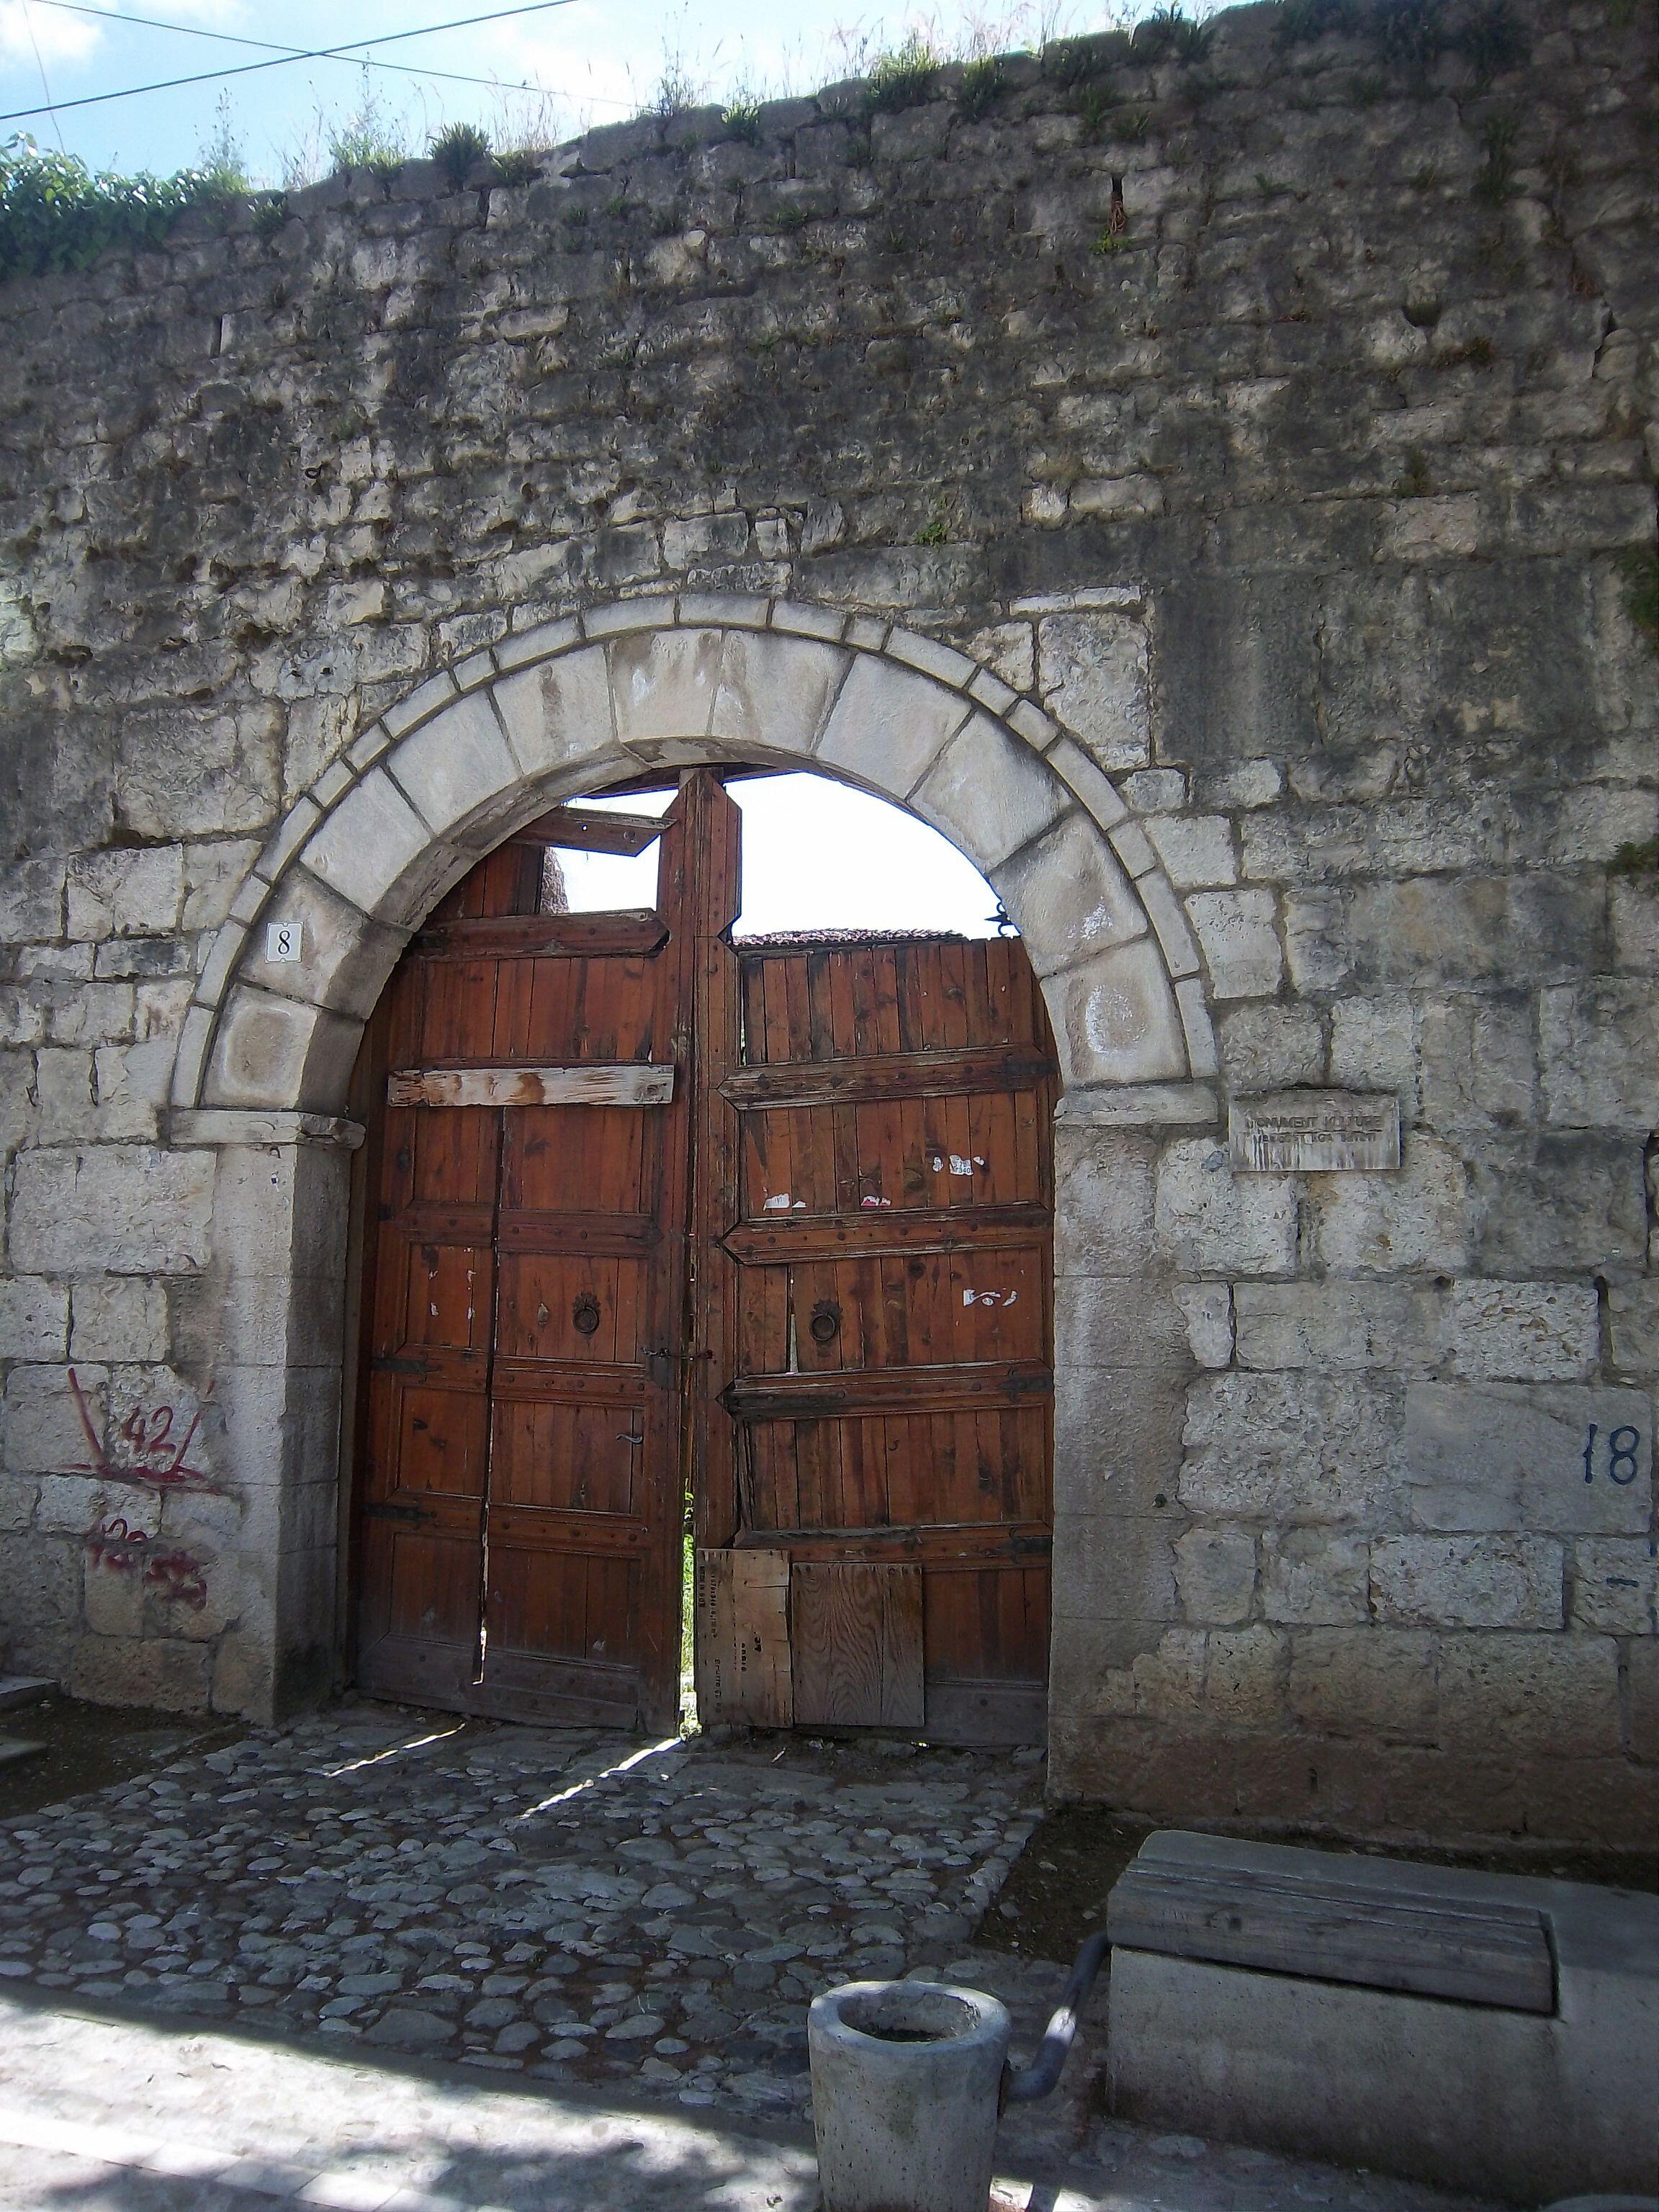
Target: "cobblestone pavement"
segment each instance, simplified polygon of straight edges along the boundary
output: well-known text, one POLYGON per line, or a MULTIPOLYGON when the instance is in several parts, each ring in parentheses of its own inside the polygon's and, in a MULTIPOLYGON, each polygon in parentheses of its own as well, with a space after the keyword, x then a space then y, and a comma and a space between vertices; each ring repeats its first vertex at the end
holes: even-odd
MULTIPOLYGON (((643 2100, 602 2100, 579 2090, 400 2059, 349 2044, 337 2057, 171 2024, 91 2019, 33 1991, 0 2002, 0 2212, 271 2212, 272 2202, 346 2212, 814 2212, 818 2197, 810 2139, 799 2125, 757 2124, 643 2100)), ((990 2212, 1446 2212, 1481 2209, 1417 2186, 1144 2129, 1091 2127, 1076 2160, 1042 2175, 1011 2148, 1005 2126, 990 2212)))
MULTIPOLYGON (((748 2113, 806 2111, 805 2007, 817 1989, 852 1978, 975 1966, 966 1940, 1038 1814, 1041 1765, 1021 1757, 758 1741, 658 1743, 505 1727, 360 1705, 175 1761, 159 1772, 11 1821, 0 1893, 0 1981, 153 2011, 236 2017, 288 2033, 748 2113)), ((1058 1973, 990 1954, 983 1962, 1032 2021, 1057 1992, 1058 1973)))
MULTIPOLYGON (((0 1875, 0 2212, 258 2212, 274 2200, 367 2212, 810 2212, 817 2201, 805 2069, 805 2003, 819 1987, 855 1977, 930 1971, 995 1991, 1014 2011, 1017 2049, 1029 2051, 1061 1983, 1060 1966, 973 1945, 971 1932, 1038 1815, 1042 1768, 1035 1759, 760 1738, 656 1743, 520 1729, 364 1705, 242 1739, 4 1824, 0 1875)), ((1276 2212, 1290 2203, 1342 2212, 1447 2212, 1458 2202, 1418 2187, 1099 2122, 1097 2002, 1054 2100, 1008 2113, 999 2142, 997 2212, 1276 2212)))

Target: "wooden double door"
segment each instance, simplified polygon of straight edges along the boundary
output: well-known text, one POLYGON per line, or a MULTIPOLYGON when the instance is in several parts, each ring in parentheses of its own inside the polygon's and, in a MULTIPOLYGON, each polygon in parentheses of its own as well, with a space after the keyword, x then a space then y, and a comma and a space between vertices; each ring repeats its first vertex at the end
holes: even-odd
POLYGON ((670 1729, 679 1715, 682 1590, 688 1543, 696 1552, 697 1701, 702 1719, 831 1729, 878 1726, 965 1743, 1039 1741, 1047 1663, 1051 1442, 1051 1047, 1039 991, 1018 940, 842 937, 731 943, 738 897, 740 815, 716 774, 696 770, 660 821, 561 807, 493 854, 446 899, 404 954, 364 1042, 355 1095, 368 1126, 352 1569, 356 1680, 366 1691, 501 1717, 670 1729), (648 910, 576 915, 550 909, 548 848, 635 852, 657 844, 657 901, 648 910))

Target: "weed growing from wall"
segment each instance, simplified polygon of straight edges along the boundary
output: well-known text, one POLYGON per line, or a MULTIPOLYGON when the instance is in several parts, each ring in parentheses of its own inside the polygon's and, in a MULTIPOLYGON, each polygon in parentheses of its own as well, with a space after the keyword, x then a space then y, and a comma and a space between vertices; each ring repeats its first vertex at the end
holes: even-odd
POLYGON ((496 152, 493 158, 495 173, 501 185, 509 188, 519 188, 533 182, 541 172, 542 155, 530 149, 515 149, 511 150, 496 152))
POLYGON ((431 140, 430 155, 441 176, 453 191, 463 191, 474 169, 489 155, 490 142, 487 132, 471 124, 457 123, 450 125, 431 140))
POLYGON ((1474 186, 1475 197, 1486 205, 1500 209, 1512 194, 1515 168, 1515 147, 1518 133, 1518 120, 1510 115, 1498 115, 1489 118, 1483 133, 1484 163, 1474 186))
POLYGON ((1103 41, 1093 37, 1081 36, 1049 40, 1042 49, 1041 64, 1044 76, 1065 89, 1080 87, 1103 72, 1109 65, 1110 56, 1103 41))
POLYGON ((980 56, 968 61, 962 71, 957 94, 957 106, 965 119, 971 121, 981 119, 991 108, 1005 88, 1006 72, 1000 59, 988 56, 980 56))
POLYGON ((927 102, 933 96, 941 59, 919 32, 913 31, 899 47, 879 55, 872 69, 866 93, 866 102, 871 112, 896 112, 927 102))
POLYGON ((761 136, 761 103, 757 96, 746 91, 738 93, 722 111, 721 129, 724 138, 757 145, 761 136))
POLYGON ((1631 550, 1620 562, 1626 582, 1626 605, 1630 617, 1656 650, 1659 652, 1659 550, 1651 547, 1631 550))
POLYGON ((1211 27, 1188 16, 1178 0, 1170 0, 1154 9, 1151 16, 1137 26, 1133 35, 1133 47, 1137 58, 1157 60, 1167 58, 1194 64, 1205 57, 1213 35, 1211 27))
POLYGON ((366 81, 358 106, 349 117, 330 130, 327 141, 328 161, 331 170, 337 173, 362 168, 385 181, 407 159, 409 147, 403 122, 387 109, 376 88, 366 81))

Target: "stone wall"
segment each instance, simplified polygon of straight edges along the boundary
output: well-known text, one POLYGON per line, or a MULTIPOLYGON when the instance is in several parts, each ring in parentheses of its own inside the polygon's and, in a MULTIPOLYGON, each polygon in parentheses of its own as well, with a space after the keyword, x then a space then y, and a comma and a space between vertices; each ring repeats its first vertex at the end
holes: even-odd
POLYGON ((527 183, 448 191, 424 164, 179 225, 164 249, 8 288, 0 386, 0 1135, 7 1212, 0 1326, 3 1656, 100 1698, 260 1712, 316 1692, 332 1669, 346 1067, 380 980, 441 884, 538 805, 644 758, 809 756, 929 812, 990 867, 1048 979, 1069 1075, 1058 1139, 1055 1788, 1152 1811, 1367 1830, 1645 1838, 1659 1814, 1659 1668, 1650 1450, 1656 1372, 1658 661, 1632 611, 1632 561, 1652 560, 1658 444, 1651 21, 1600 1, 1523 9, 1515 53, 1469 10, 1425 61, 1376 18, 1297 40, 1273 8, 1225 15, 1197 56, 1107 42, 1080 85, 1013 61, 984 107, 949 73, 923 105, 872 116, 857 87, 766 109, 753 143, 702 112, 590 134, 527 183), (1398 1100, 1401 1167, 1280 1174, 1232 1165, 1226 1111, 1241 1095, 1321 1087, 1398 1100), (837 657, 824 697, 750 671, 729 728, 673 659, 690 629, 729 673, 748 632, 837 657), (303 908, 318 955, 302 971, 264 967, 263 919, 303 908), (599 689, 538 675, 533 729, 506 703, 514 672, 595 656, 599 689), (855 742, 830 737, 860 672, 855 742))

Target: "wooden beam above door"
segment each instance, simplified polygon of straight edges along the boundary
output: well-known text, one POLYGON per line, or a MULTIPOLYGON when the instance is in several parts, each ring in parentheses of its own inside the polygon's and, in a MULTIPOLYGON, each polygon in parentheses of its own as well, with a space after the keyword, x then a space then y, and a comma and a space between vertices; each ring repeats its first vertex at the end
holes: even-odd
POLYGON ((516 832, 513 842, 625 856, 638 855, 662 835, 663 823, 657 817, 561 805, 536 818, 516 832))
POLYGON ((390 1107, 414 1107, 660 1106, 672 1101, 676 1071, 673 1064, 592 1064, 557 1066, 410 1069, 392 1072, 387 1078, 386 1100, 390 1107))

